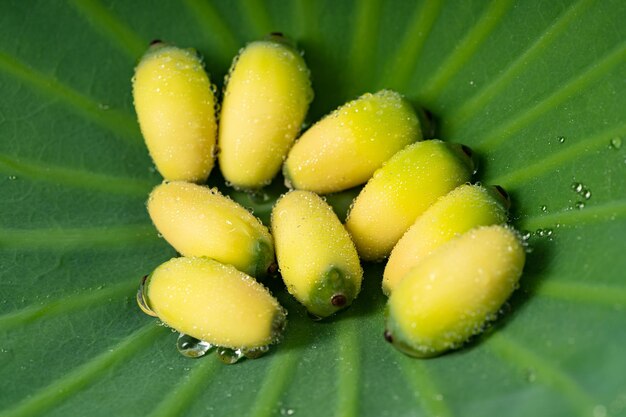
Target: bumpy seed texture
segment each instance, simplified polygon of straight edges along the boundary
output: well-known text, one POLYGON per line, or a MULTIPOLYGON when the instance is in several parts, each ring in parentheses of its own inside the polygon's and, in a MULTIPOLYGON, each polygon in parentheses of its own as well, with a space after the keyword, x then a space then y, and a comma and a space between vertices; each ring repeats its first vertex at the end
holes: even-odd
POLYGON ((360 256, 365 260, 379 260, 387 256, 400 238, 422 213, 439 198, 461 184, 469 181, 473 168, 471 160, 460 149, 457 145, 451 145, 438 140, 430 140, 410 145, 395 155, 381 168, 377 170, 357 197, 346 221, 346 227, 352 236, 360 256))
POLYGON ((418 357, 430 357, 458 347, 470 337, 481 332, 489 321, 494 319, 502 305, 518 285, 525 258, 525 251, 516 233, 505 227, 496 225, 476 228, 446 243, 410 271, 395 288, 387 304, 386 336, 397 348, 410 355, 418 357))
POLYGON ((220 149, 218 158, 221 170, 226 180, 236 187, 245 188, 258 188, 268 184, 280 169, 281 165, 300 130, 313 95, 310 80, 310 74, 304 60, 298 51, 279 39, 254 42, 243 49, 234 62, 229 74, 221 111, 218 143, 220 149))
POLYGON ((422 138, 419 121, 411 105, 398 93, 386 89, 375 94, 366 94, 334 111, 304 133, 291 150, 285 163, 283 170, 288 186, 299 189, 309 190, 322 194, 344 190, 365 183, 384 162, 407 145, 422 138))
POLYGON ((241 271, 256 277, 263 276, 274 261, 274 251, 273 242, 268 230, 260 221, 244 208, 215 189, 184 182, 167 182, 155 187, 150 196, 148 202, 148 211, 153 222, 159 232, 178 252, 187 257, 200 256, 207 256, 220 262, 233 265, 241 271))
POLYGON ((383 292, 388 295, 408 272, 440 246, 456 236, 463 234, 474 227, 505 223, 507 219, 507 210, 506 203, 497 191, 477 185, 463 184, 438 200, 424 212, 401 238, 393 249, 385 268, 383 279, 383 292))
POLYGON ((356 250, 347 232, 329 205, 315 193, 304 191, 291 191, 279 199, 272 212, 272 233, 275 239, 278 262, 283 279, 289 292, 313 314, 320 317, 326 317, 351 304, 360 290, 363 273, 356 250))
POLYGON ((286 322, 286 313, 269 291, 251 277, 232 267, 207 258, 174 258, 159 266, 150 276, 145 284, 144 295, 147 304, 160 320, 180 332, 214 345, 235 349, 263 347, 278 341, 286 322))
POLYGON ((215 99, 209 79, 203 68, 202 63, 193 50, 182 49, 157 42, 147 51, 136 68, 133 80, 133 92, 134 102, 141 130, 151 156, 158 170, 165 179, 198 182, 206 180, 214 164, 214 150, 216 139, 215 99))

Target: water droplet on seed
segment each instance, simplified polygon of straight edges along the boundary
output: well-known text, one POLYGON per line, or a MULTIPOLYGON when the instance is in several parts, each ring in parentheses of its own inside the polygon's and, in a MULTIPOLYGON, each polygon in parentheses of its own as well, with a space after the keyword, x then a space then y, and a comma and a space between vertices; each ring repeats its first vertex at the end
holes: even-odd
POLYGON ((149 306, 145 298, 145 284, 149 275, 145 275, 142 279, 136 295, 136 300, 138 305, 143 312, 153 317, 157 317, 157 315, 149 306))
POLYGON ((198 358, 204 356, 208 352, 215 346, 205 341, 200 340, 188 335, 181 333, 177 340, 177 349, 183 356, 191 358, 198 358))
POLYGON ((218 347, 216 353, 221 361, 226 364, 233 364, 239 361, 244 355, 242 349, 236 349, 236 350, 224 347, 218 347))

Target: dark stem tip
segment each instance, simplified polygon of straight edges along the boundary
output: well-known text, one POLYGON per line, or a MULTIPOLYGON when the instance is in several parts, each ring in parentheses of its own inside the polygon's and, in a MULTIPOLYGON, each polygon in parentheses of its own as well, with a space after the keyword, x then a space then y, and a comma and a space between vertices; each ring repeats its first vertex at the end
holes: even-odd
POLYGON ((470 158, 472 158, 473 154, 473 152, 471 148, 465 145, 461 145, 461 148, 464 153, 470 158))
POLYGON ((278 272, 278 265, 276 262, 272 262, 267 269, 267 274, 270 276, 275 276, 278 272))
POLYGON ((284 34, 281 32, 271 32, 270 35, 276 37, 284 37, 284 34))
POLYGON ((159 39, 155 39, 150 42, 150 46, 159 45, 157 44, 162 44, 163 42, 163 41, 159 39))
POLYGON ((331 304, 336 307, 342 307, 346 305, 347 299, 345 295, 343 294, 336 294, 332 296, 331 300, 331 304))
POLYGON ((385 340, 390 343, 393 343, 393 338, 392 334, 389 330, 385 330, 384 335, 385 340))

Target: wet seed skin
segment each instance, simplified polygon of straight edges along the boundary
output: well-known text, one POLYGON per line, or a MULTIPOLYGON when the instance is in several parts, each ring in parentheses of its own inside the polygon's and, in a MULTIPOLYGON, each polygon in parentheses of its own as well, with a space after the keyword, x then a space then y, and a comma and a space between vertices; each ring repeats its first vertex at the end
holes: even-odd
POLYGON ((500 308, 518 285, 525 259, 525 251, 516 233, 511 229, 497 225, 476 228, 446 243, 412 269, 397 285, 389 298, 386 311, 386 335, 399 350, 416 357, 431 357, 459 347, 472 336, 481 332, 487 323, 495 318, 500 308))
POLYGON ((206 256, 223 263, 234 265, 240 271, 258 278, 264 276, 274 260, 274 249, 273 240, 267 228, 255 217, 243 207, 229 198, 224 196, 215 189, 179 181, 161 183, 151 192, 147 205, 150 216, 159 233, 183 256, 192 257, 206 256))
POLYGON ((380 260, 389 255, 393 247, 407 230, 423 212, 439 198, 470 179, 473 168, 471 160, 459 149, 458 145, 449 144, 439 140, 429 140, 412 144, 396 154, 379 169, 367 183, 356 198, 346 221, 346 228, 350 233, 362 259, 371 261, 380 260))
POLYGON ((145 286, 145 298, 150 308, 165 324, 182 333, 217 346, 233 349, 262 347, 277 342, 280 338, 286 322, 286 312, 268 290, 253 278, 239 271, 232 266, 223 264, 208 258, 183 258, 171 259, 155 269, 145 286))
POLYGON ((272 212, 272 233, 275 239, 277 258, 281 274, 289 292, 315 316, 326 317, 351 304, 360 290, 363 273, 356 250, 348 234, 330 206, 316 194, 306 191, 291 191, 279 199, 272 212))
POLYGON ((303 58, 298 51, 281 38, 275 36, 267 40, 254 42, 245 47, 234 61, 228 76, 221 112, 218 142, 220 151, 218 157, 221 170, 226 180, 236 187, 254 189, 267 185, 278 172, 287 153, 299 133, 313 95, 310 80, 309 71, 303 58))
POLYGON ((282 169, 289 187, 324 194, 340 191, 365 183, 384 162, 407 145, 422 138, 418 117, 408 101, 399 94, 388 90, 383 90, 374 94, 368 93, 340 107, 307 130, 298 140, 291 150, 282 169))
POLYGON ((205 181, 214 166, 214 150, 216 142, 217 127, 215 113, 215 100, 210 81, 204 69, 201 61, 193 50, 183 49, 163 43, 154 43, 144 55, 135 70, 133 81, 133 95, 135 108, 142 134, 151 156, 158 170, 165 179, 198 182, 205 181))
POLYGON ((393 289, 409 271, 439 247, 451 239, 475 227, 506 223, 507 217, 507 210, 504 203, 495 189, 489 189, 479 185, 463 184, 439 199, 422 214, 402 237, 394 247, 386 265, 383 277, 383 292, 388 296, 393 289))

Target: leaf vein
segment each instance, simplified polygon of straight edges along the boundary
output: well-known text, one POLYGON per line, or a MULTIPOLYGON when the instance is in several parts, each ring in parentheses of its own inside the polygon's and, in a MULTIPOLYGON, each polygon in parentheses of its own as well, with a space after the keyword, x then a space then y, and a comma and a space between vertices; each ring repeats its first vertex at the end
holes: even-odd
POLYGON ((72 395, 83 390, 89 385, 95 382, 98 377, 110 371, 120 365, 134 354, 139 353, 159 336, 165 334, 163 328, 151 323, 143 327, 131 334, 114 347, 72 370, 68 373, 32 395, 19 402, 13 407, 0 412, 0 417, 22 417, 42 414, 56 406, 72 395))
POLYGON ((478 144, 479 151, 487 153, 494 150, 507 139, 515 133, 534 120, 560 104, 572 96, 599 79, 617 65, 624 62, 626 55, 626 42, 624 42, 600 60, 596 61, 580 74, 571 78, 557 90, 537 103, 510 118, 485 135, 484 139, 478 144))
POLYGON ((127 55, 134 61, 138 59, 146 50, 148 43, 135 33, 112 12, 105 7, 99 0, 72 0, 73 5, 91 22, 95 24, 99 31, 109 37, 117 47, 127 55))
POLYGON ((496 26, 501 22, 507 11, 513 4, 513 0, 494 0, 487 8, 485 12, 471 30, 457 44, 454 50, 444 61, 439 68, 433 71, 431 77, 423 83, 424 89, 418 94, 421 99, 426 102, 430 102, 435 99, 448 82, 462 67, 473 55, 496 26))
POLYGON ((83 169, 75 169, 32 161, 21 158, 17 159, 4 155, 0 154, 0 171, 12 175, 29 178, 33 180, 40 181, 51 182, 68 186, 114 194, 131 195, 146 197, 153 185, 150 182, 133 178, 125 178, 90 172, 83 169))
POLYGON ((551 363, 517 342, 506 336, 501 331, 493 333, 488 341, 488 345, 498 356, 525 371, 532 369, 537 375, 537 380, 541 381, 559 392, 573 405, 572 410, 582 416, 587 416, 592 415, 593 406, 598 403, 593 400, 589 394, 583 390, 580 386, 573 378, 551 363))
POLYGON ((406 30, 404 38, 401 42, 394 56, 389 61, 392 66, 392 70, 387 76, 382 79, 381 87, 391 87, 397 89, 404 89, 409 82, 412 72, 417 64, 424 45, 440 12, 442 4, 442 0, 434 0, 430 1, 426 1, 416 7, 414 13, 406 30))
POLYGON ((459 126, 487 104, 492 98, 503 90, 515 77, 522 70, 530 65, 549 45, 553 41, 595 0, 579 0, 557 18, 536 40, 533 44, 513 61, 507 68, 503 69, 499 75, 491 80, 489 84, 484 87, 471 98, 465 102, 455 110, 452 110, 445 120, 447 132, 454 132, 459 126))
POLYGON ((92 98, 85 95, 62 83, 52 76, 39 72, 29 67, 15 58, 0 51, 0 70, 36 90, 50 97, 61 101, 77 114, 119 135, 130 143, 136 145, 142 144, 137 122, 134 117, 125 112, 115 109, 105 109, 92 98))

